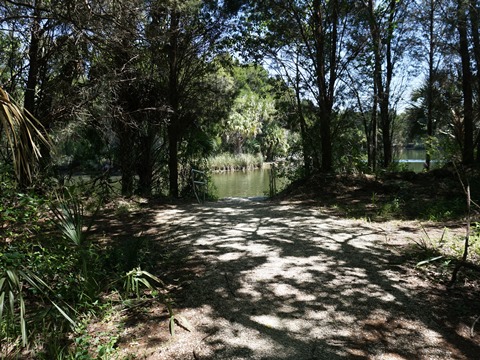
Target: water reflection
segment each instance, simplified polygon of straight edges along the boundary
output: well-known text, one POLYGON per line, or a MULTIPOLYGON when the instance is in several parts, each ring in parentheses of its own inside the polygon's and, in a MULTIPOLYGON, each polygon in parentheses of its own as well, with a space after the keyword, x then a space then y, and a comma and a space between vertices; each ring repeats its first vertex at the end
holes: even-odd
POLYGON ((269 169, 260 169, 262 170, 247 171, 243 172, 243 171, 220 173, 212 175, 212 180, 217 189, 216 193, 219 198, 232 197, 245 197, 264 196, 269 194, 269 169))
MULTIPOLYGON (((270 169, 266 168, 261 170, 218 173, 212 175, 212 180, 217 190, 216 194, 219 198, 232 197, 245 197, 268 196, 269 192, 269 173, 270 169)), ((416 150, 411 149, 401 151, 396 158, 398 162, 407 164, 408 170, 419 172, 423 171, 425 158, 425 150, 416 150)), ((280 191, 285 183, 282 179, 277 179, 277 191, 280 191)), ((435 167, 435 159, 431 165, 435 167)))
MULTIPOLYGON (((406 164, 408 169, 415 172, 421 172, 424 170, 424 166, 426 155, 426 150, 404 149, 398 155, 396 160, 402 164, 406 164)), ((431 164, 431 168, 434 168, 436 162, 434 158, 431 164)))

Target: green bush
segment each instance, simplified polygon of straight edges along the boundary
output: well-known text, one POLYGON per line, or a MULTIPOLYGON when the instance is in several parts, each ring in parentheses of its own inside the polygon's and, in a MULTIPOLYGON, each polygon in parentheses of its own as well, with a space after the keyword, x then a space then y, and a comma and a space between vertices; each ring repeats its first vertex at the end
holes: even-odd
MULTIPOLYGON (((89 239, 89 225, 86 219, 96 212, 103 201, 100 195, 95 199, 83 200, 80 189, 68 191, 52 200, 35 195, 17 194, 12 186, 11 192, 0 200, 6 225, 2 230, 4 234, 8 234, 7 241, 0 242, 0 358, 13 357, 23 352, 27 344, 38 359, 114 359, 116 338, 89 334, 85 329, 88 321, 93 321, 104 313, 108 313, 113 307, 112 303, 102 304, 105 295, 122 288, 125 273, 138 266, 151 267, 149 254, 153 251, 147 237, 136 238, 125 246, 121 244, 101 247, 89 239), (76 319, 83 319, 84 328, 76 326, 76 319), (77 340, 72 344, 71 333, 77 340)), ((134 291, 137 295, 146 296, 139 288, 144 285, 149 295, 164 301, 172 316, 171 321, 173 327, 173 314, 166 292, 155 289, 160 281, 150 273, 142 270, 129 272, 134 288, 130 287, 127 292, 134 291)))

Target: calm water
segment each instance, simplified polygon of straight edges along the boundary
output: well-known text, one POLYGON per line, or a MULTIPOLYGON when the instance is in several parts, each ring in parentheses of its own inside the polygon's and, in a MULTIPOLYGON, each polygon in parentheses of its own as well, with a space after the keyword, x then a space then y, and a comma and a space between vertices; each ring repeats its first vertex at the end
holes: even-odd
MULTIPOLYGON (((426 154, 425 150, 408 150, 404 149, 398 154, 396 158, 400 163, 404 164, 406 163, 409 170, 417 172, 421 172, 424 168, 423 165, 425 161, 426 154)), ((435 158, 432 161, 431 167, 435 167, 435 158)))
POLYGON ((216 188, 216 193, 219 198, 232 197, 245 197, 268 196, 269 192, 269 173, 270 169, 259 169, 261 170, 228 172, 215 174, 212 175, 212 180, 216 188))
MULTIPOLYGON (((218 173, 212 175, 212 180, 216 188, 216 193, 219 198, 232 197, 245 197, 268 196, 269 192, 269 173, 270 169, 262 169, 260 170, 248 171, 244 172, 240 171, 234 172, 218 173)), ((401 163, 406 163, 409 170, 417 172, 423 171, 423 164, 425 160, 425 150, 404 150, 395 157, 401 163)), ((281 190, 282 183, 281 179, 277 179, 277 191, 281 190)))

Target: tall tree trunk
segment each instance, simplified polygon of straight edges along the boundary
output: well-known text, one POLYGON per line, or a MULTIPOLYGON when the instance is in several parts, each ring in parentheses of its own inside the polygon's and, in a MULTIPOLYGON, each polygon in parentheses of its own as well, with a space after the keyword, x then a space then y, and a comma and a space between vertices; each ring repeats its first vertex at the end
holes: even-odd
POLYGON ((466 8, 468 4, 463 0, 458 0, 458 25, 460 52, 462 67, 462 85, 464 108, 464 129, 463 150, 462 159, 464 164, 472 164, 474 161, 473 124, 473 93, 472 84, 473 78, 471 68, 467 30, 467 21, 466 8))
MULTIPOLYGON (((29 57, 29 62, 28 73, 25 92, 24 95, 24 109, 31 114, 35 116, 36 112, 35 96, 38 82, 39 66, 39 52, 41 36, 40 20, 41 12, 40 8, 41 4, 41 0, 35 0, 33 7, 33 14, 30 33, 30 41, 28 53, 29 57)), ((18 176, 19 184, 21 188, 27 188, 31 183, 31 174, 26 172, 26 168, 21 167, 18 176)), ((33 159, 33 150, 29 141, 26 141, 24 150, 29 158, 33 159)), ((22 138, 27 138, 27 129, 20 128, 22 138)))
POLYGON ((135 162, 134 143, 134 132, 126 118, 116 119, 117 125, 117 132, 119 139, 119 158, 122 177, 121 178, 121 194, 128 197, 133 195, 134 189, 135 162))
POLYGON ((35 97, 38 79, 39 69, 39 50, 41 37, 40 20, 41 10, 40 12, 41 0, 36 0, 34 3, 34 9, 31 27, 29 51, 28 50, 29 62, 28 74, 25 93, 24 104, 24 108, 34 115, 35 115, 35 97))
POLYGON ((379 103, 382 104, 384 95, 383 91, 382 70, 382 57, 381 53, 382 43, 379 28, 375 17, 373 0, 368 0, 368 11, 370 34, 372 39, 374 56, 373 82, 374 84, 374 105, 372 111, 372 132, 373 140, 372 145, 373 171, 376 171, 377 157, 377 151, 378 147, 377 140, 377 126, 378 122, 377 117, 377 107, 379 103))
POLYGON ((114 69, 118 74, 118 85, 112 87, 113 95, 116 101, 114 107, 119 109, 115 114, 113 118, 113 127, 118 137, 118 154, 121 173, 122 195, 127 196, 132 196, 134 192, 134 183, 136 155, 135 143, 138 135, 136 120, 133 114, 138 110, 138 101, 136 94, 132 94, 132 90, 131 69, 129 65, 133 57, 134 51, 130 45, 132 40, 127 36, 122 37, 120 41, 121 46, 112 48, 114 69))
MULTIPOLYGON (((480 67, 480 45, 479 22, 479 11, 478 2, 475 0, 470 0, 470 12, 471 30, 473 42, 473 49, 476 66, 478 70, 480 67)), ((480 162, 480 129, 476 129, 477 135, 475 142, 474 147, 477 146, 476 162, 480 162)), ((480 71, 477 71, 475 79, 476 83, 476 88, 480 90, 480 71)), ((477 103, 476 115, 480 114, 480 102, 478 100, 477 103)))
POLYGON ((298 64, 298 58, 297 56, 296 66, 295 87, 294 85, 295 91, 297 108, 302 140, 302 145, 304 165, 304 171, 307 178, 311 173, 311 152, 309 146, 307 127, 302 106, 301 96, 300 91, 300 70, 298 64))
POLYGON ((392 140, 392 118, 390 114, 390 97, 391 83, 393 76, 392 47, 392 42, 394 25, 397 0, 390 0, 389 6, 388 29, 387 35, 385 40, 386 42, 386 73, 385 82, 381 97, 381 108, 382 130, 383 142, 384 158, 384 162, 383 164, 385 168, 389 166, 393 160, 392 147, 393 147, 392 140))
POLYGON ((391 44, 394 26, 394 20, 396 8, 396 0, 390 0, 389 4, 388 31, 386 39, 382 39, 381 31, 378 24, 375 13, 374 0, 368 0, 368 12, 370 31, 373 45, 374 57, 374 88, 376 88, 376 93, 374 92, 378 102, 380 111, 380 121, 382 133, 383 147, 383 167, 388 167, 392 161, 392 143, 390 106, 390 87, 393 76, 393 63, 391 57, 392 53, 391 44), (386 64, 385 83, 383 81, 383 70, 382 63, 384 59, 382 54, 383 44, 384 40, 386 44, 385 55, 386 64))
POLYGON ((371 143, 372 147, 371 151, 372 163, 372 171, 375 173, 377 169, 377 163, 378 141, 378 103, 377 88, 375 80, 374 83, 374 93, 372 110, 371 127, 372 140, 371 143))
POLYGON ((391 164, 392 160, 392 148, 391 125, 391 117, 389 113, 389 107, 388 94, 384 92, 381 94, 382 100, 380 106, 380 115, 382 127, 383 156, 383 167, 386 168, 391 164))
POLYGON ((427 102, 427 138, 428 138, 426 146, 426 160, 425 158, 426 169, 429 170, 431 162, 431 139, 433 135, 433 102, 434 80, 434 57, 435 51, 434 28, 435 0, 430 0, 429 4, 428 21, 429 46, 428 63, 428 73, 427 96, 426 100, 427 102))
POLYGON ((320 0, 313 0, 315 32, 315 48, 316 76, 317 86, 319 93, 318 98, 320 113, 319 111, 322 158, 321 171, 328 172, 333 169, 333 154, 331 128, 333 101, 336 78, 337 64, 337 56, 336 51, 337 47, 338 3, 336 0, 331 3, 332 9, 331 19, 332 31, 329 38, 325 33, 324 28, 324 15, 322 11, 320 0), (327 58, 329 63, 329 72, 327 75, 327 58), (326 48, 329 52, 329 57, 326 56, 326 48))
POLYGON ((180 119, 178 114, 179 108, 178 69, 178 45, 179 15, 175 10, 172 10, 170 22, 170 42, 168 52, 169 74, 169 93, 168 97, 170 109, 172 113, 168 127, 168 135, 169 157, 168 163, 169 175, 169 193, 171 197, 179 197, 178 172, 178 145, 180 128, 179 123, 180 119))

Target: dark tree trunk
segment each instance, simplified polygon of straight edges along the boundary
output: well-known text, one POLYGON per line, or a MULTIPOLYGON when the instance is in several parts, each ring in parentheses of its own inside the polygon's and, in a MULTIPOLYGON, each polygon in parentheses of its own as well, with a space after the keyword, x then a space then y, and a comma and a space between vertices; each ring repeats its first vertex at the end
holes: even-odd
POLYGON ((169 101, 170 109, 172 113, 168 127, 168 135, 169 157, 168 163, 169 175, 169 195, 176 198, 179 196, 178 173, 178 146, 180 126, 180 118, 178 113, 179 109, 178 68, 178 42, 179 20, 179 15, 174 11, 172 10, 170 22, 170 42, 168 52, 169 74, 169 82, 168 86, 169 94, 169 101))
POLYGON ((153 177, 154 170, 153 147, 155 137, 153 129, 152 130, 150 125, 147 130, 148 134, 140 137, 139 142, 138 157, 139 157, 137 165, 137 174, 139 178, 138 185, 138 192, 143 196, 149 197, 152 193, 153 177))
POLYGON ((397 2, 397 0, 390 0, 388 30, 386 42, 386 80, 383 97, 382 118, 385 123, 382 131, 384 139, 384 166, 388 167, 391 163, 393 159, 393 142, 392 121, 392 117, 390 113, 390 96, 391 84, 393 77, 393 73, 394 65, 392 59, 392 46, 393 30, 395 27, 395 17, 397 2))
POLYGON ((383 91, 382 70, 382 61, 381 48, 382 46, 380 32, 375 17, 373 0, 369 0, 368 4, 368 8, 370 32, 373 44, 374 58, 373 81, 374 79, 374 104, 372 112, 372 126, 373 142, 372 146, 374 154, 373 157, 374 172, 376 168, 377 136, 377 107, 379 103, 382 104, 384 95, 383 91))
POLYGON ((117 131, 119 138, 119 157, 122 176, 121 181, 122 186, 121 191, 123 196, 132 196, 134 191, 135 160, 134 146, 134 134, 133 130, 125 119, 118 119, 118 126, 117 131))
POLYGON ((391 164, 392 160, 392 149, 391 126, 391 120, 389 112, 388 100, 385 99, 389 96, 384 93, 382 102, 380 108, 380 113, 382 128, 383 155, 383 167, 386 168, 391 164))
POLYGON ((336 81, 337 61, 337 48, 338 4, 337 0, 332 2, 332 12, 330 22, 332 26, 331 34, 327 35, 324 30, 324 15, 319 0, 313 0, 315 32, 315 53, 317 86, 319 93, 318 101, 320 110, 319 114, 322 158, 321 171, 328 172, 333 169, 333 154, 331 128, 333 101, 336 81), (327 60, 328 62, 328 71, 327 68, 327 60))
POLYGON ((460 52, 462 67, 462 85, 464 108, 464 116, 463 153, 462 159, 464 164, 468 165, 474 162, 473 122, 473 93, 472 84, 473 78, 471 68, 467 30, 466 3, 462 0, 458 0, 458 24, 460 52))
POLYGON ((30 42, 28 54, 29 56, 29 65, 24 102, 24 108, 32 114, 35 115, 35 95, 38 81, 39 67, 39 49, 41 37, 40 20, 40 12, 41 0, 37 0, 34 4, 34 11, 32 20, 30 42))
POLYGON ((138 134, 136 120, 132 114, 138 109, 138 98, 135 92, 135 87, 131 85, 131 69, 128 65, 133 56, 133 50, 130 45, 130 40, 127 36, 121 39, 122 48, 114 48, 114 66, 119 75, 117 88, 113 88, 115 92, 116 102, 115 106, 120 110, 113 118, 115 132, 118 137, 118 158, 122 176, 121 181, 122 186, 121 191, 123 195, 128 197, 133 195, 134 191, 134 185, 136 154, 135 144, 138 134))
POLYGON ((383 71, 382 66, 383 58, 382 54, 383 40, 381 34, 375 15, 374 0, 368 0, 368 7, 370 33, 372 38, 374 54, 374 90, 374 95, 377 99, 380 111, 380 123, 382 132, 383 152, 383 167, 388 167, 392 160, 392 145, 391 122, 391 117, 389 112, 390 104, 390 86, 393 75, 393 63, 391 57, 391 43, 396 2, 395 0, 391 0, 389 4, 389 17, 388 22, 389 28, 387 38, 385 39, 386 51, 385 55, 386 65, 385 84, 382 77, 383 71))
MULTIPOLYGON (((473 42, 473 48, 475 61, 477 69, 480 69, 480 45, 479 22, 479 11, 478 2, 475 0, 470 0, 470 12, 471 30, 473 42)), ((480 134, 480 129, 476 129, 477 133, 477 137, 475 141, 474 147, 477 147, 476 162, 480 162, 480 140, 479 142, 480 134)), ((476 88, 480 90, 480 71, 477 71, 475 79, 476 83, 476 88)), ((477 101, 477 105, 476 114, 480 114, 480 102, 477 101)))
POLYGON ((391 0, 389 6, 388 30, 386 40, 386 71, 385 84, 381 91, 381 102, 380 106, 382 126, 383 147, 384 157, 383 165, 386 169, 390 165, 393 159, 392 148, 392 118, 390 112, 390 93, 391 83, 393 76, 392 47, 392 41, 396 8, 397 0, 391 0))
POLYGON ((377 167, 377 163, 378 141, 378 111, 377 113, 378 104, 377 89, 376 82, 374 82, 374 96, 372 110, 372 116, 371 123, 372 128, 371 133, 372 131, 372 136, 371 147, 372 145, 371 154, 372 160, 371 167, 372 171, 376 173, 377 167))
MULTIPOLYGON (((34 10, 32 20, 30 34, 30 41, 28 53, 29 57, 28 76, 27 75, 26 89, 24 95, 24 108, 26 111, 34 116, 36 115, 36 106, 35 95, 38 82, 39 66, 39 52, 41 36, 40 20, 41 12, 40 8, 41 4, 41 0, 35 1, 33 6, 34 10)), ((26 167, 22 166, 18 175, 19 184, 21 188, 26 188, 32 183, 31 174, 26 167)), ((24 143, 26 147, 25 152, 29 152, 28 157, 33 158, 33 150, 27 138, 27 128, 21 130, 21 137, 25 139, 24 143)))
POLYGON ((169 192, 170 196, 177 198, 179 196, 178 175, 178 135, 177 131, 174 126, 170 125, 168 128, 168 142, 169 156, 168 160, 169 176, 169 192))
POLYGON ((322 161, 321 168, 322 172, 330 172, 333 168, 333 154, 332 150, 331 129, 331 110, 325 109, 321 109, 320 114, 320 121, 321 147, 322 151, 321 155, 322 157, 322 161))
POLYGON ((428 73, 427 96, 426 98, 427 102, 427 134, 428 140, 426 148, 427 149, 425 163, 427 171, 430 169, 431 157, 431 144, 430 139, 433 135, 433 101, 434 79, 434 54, 435 50, 434 31, 435 0, 430 0, 429 6, 428 22, 429 44, 428 67, 428 73))

